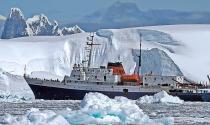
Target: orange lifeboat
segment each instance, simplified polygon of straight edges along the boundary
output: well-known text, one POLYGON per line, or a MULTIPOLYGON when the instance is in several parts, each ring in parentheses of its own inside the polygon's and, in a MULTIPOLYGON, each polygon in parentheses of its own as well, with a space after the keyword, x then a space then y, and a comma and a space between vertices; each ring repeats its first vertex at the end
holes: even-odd
POLYGON ((130 75, 122 75, 121 77, 121 81, 124 82, 133 82, 137 83, 138 86, 141 82, 141 80, 138 74, 132 74, 130 75))

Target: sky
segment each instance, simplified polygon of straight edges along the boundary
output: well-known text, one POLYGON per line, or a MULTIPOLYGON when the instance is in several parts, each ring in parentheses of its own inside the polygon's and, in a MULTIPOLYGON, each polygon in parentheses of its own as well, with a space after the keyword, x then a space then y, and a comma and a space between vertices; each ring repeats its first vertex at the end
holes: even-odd
POLYGON ((74 19, 76 17, 81 17, 85 15, 89 14, 100 9, 108 7, 117 1, 129 2, 133 2, 137 4, 141 10, 145 10, 146 11, 152 9, 171 9, 179 11, 206 11, 210 12, 210 0, 0 0, 0 15, 8 16, 9 12, 10 12, 10 8, 15 7, 17 7, 21 9, 26 17, 30 17, 36 14, 38 14, 42 13, 46 15, 51 19, 54 19, 63 22, 74 19))

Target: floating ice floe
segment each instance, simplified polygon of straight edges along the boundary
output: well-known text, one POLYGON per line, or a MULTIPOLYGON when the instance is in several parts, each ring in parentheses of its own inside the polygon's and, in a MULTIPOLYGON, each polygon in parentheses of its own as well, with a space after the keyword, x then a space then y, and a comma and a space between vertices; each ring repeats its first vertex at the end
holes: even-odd
POLYGON ((67 108, 66 110, 56 112, 48 110, 41 111, 33 108, 26 113, 25 115, 21 116, 12 116, 8 114, 2 117, 0 117, 0 124, 11 125, 56 125, 60 124, 63 125, 67 125, 74 124, 72 125, 83 124, 127 124, 150 125, 173 125, 175 119, 166 117, 158 119, 150 119, 148 115, 144 114, 144 113, 136 104, 134 100, 130 100, 124 97, 116 97, 115 99, 111 99, 108 97, 102 94, 98 93, 88 93, 81 102, 81 108, 78 110, 72 110, 71 108, 67 108))
POLYGON ((25 80, 22 76, 13 75, 7 72, 5 72, 0 69, 0 101, 5 101, 9 102, 18 101, 25 101, 34 100, 35 98, 33 93, 25 80))
POLYGON ((149 95, 144 96, 137 100, 137 102, 142 103, 170 103, 177 104, 181 104, 185 101, 182 100, 178 97, 169 95, 167 92, 163 91, 162 91, 158 93, 153 95, 154 96, 147 96, 149 95))
POLYGON ((98 93, 88 93, 81 102, 81 109, 76 111, 66 111, 66 112, 62 114, 70 123, 71 124, 138 124, 143 125, 148 124, 165 125, 169 125, 173 124, 173 118, 166 118, 159 120, 154 120, 150 119, 148 115, 144 114, 144 113, 135 103, 135 101, 127 99, 128 98, 122 97, 117 97, 113 99, 111 99, 105 95, 98 93))
POLYGON ((37 109, 33 108, 27 112, 26 115, 20 117, 16 116, 14 116, 7 114, 3 117, 0 120, 0 124, 11 125, 60 125, 70 125, 66 119, 60 115, 55 113, 55 112, 48 110, 41 111, 37 109))

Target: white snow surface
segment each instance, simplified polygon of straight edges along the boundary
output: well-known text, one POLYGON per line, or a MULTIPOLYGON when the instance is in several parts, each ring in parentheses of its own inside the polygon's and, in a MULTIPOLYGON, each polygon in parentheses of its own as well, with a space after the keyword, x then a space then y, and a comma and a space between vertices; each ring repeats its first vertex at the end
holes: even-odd
POLYGON ((167 92, 163 91, 160 92, 155 94, 156 95, 151 96, 145 95, 147 96, 139 97, 141 98, 137 100, 137 102, 142 103, 160 103, 175 104, 181 104, 185 102, 178 97, 169 95, 167 92))
POLYGON ((5 72, 0 69, 0 101, 11 101, 9 102, 16 101, 25 101, 34 100, 35 98, 33 93, 25 80, 22 76, 13 75, 7 72, 5 72))
MULTIPOLYGON (((154 67, 158 63, 157 67, 161 67, 157 73, 174 75, 180 74, 179 69, 187 77, 196 81, 207 81, 206 76, 209 72, 208 67, 210 63, 210 59, 206 56, 210 50, 208 49, 210 38, 209 34, 210 32, 210 25, 172 25, 170 26, 143 27, 122 29, 113 29, 99 30, 96 34, 94 39, 95 43, 102 44, 99 46, 95 46, 93 50, 93 58, 91 62, 92 66, 97 67, 101 65, 106 66, 108 61, 122 61, 127 73, 133 73, 136 67, 136 56, 133 52, 133 50, 139 49, 139 33, 143 34, 143 39, 142 48, 145 50, 149 50, 153 48, 157 48, 164 51, 171 59, 164 59, 163 63, 162 58, 166 54, 161 54, 161 58, 157 57, 153 63, 141 61, 147 69, 142 71, 149 71, 147 67, 154 67), (170 71, 170 67, 174 67, 170 71)), ((85 56, 84 47, 85 49, 86 39, 89 35, 89 33, 80 33, 67 36, 44 36, 28 37, 5 40, 0 40, 0 67, 6 71, 19 75, 23 74, 24 65, 27 65, 27 74, 36 71, 44 71, 61 76, 70 75, 74 63, 81 63, 85 56)), ((156 55, 153 55, 152 58, 156 55)))

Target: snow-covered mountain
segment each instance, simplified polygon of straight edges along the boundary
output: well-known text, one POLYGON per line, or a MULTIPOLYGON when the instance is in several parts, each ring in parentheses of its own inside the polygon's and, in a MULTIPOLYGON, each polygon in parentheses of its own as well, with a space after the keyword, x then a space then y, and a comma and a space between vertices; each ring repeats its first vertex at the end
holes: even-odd
MULTIPOLYGON (((207 81, 206 76, 209 72, 208 68, 210 63, 210 59, 206 57, 208 53, 210 53, 208 48, 210 45, 209 41, 210 39, 210 25, 174 25, 170 26, 143 27, 122 29, 105 29, 97 31, 94 40, 96 43, 100 43, 102 45, 94 47, 93 53, 92 66, 96 67, 102 65, 106 66, 108 61, 122 61, 127 73, 133 73, 138 63, 136 56, 138 56, 140 33, 142 34, 143 43, 142 44, 143 50, 142 73, 150 73, 151 71, 155 74, 164 75, 178 75, 183 74, 188 78, 197 81, 207 81)), ((85 56, 86 37, 89 36, 89 33, 80 33, 78 34, 56 37, 58 36, 44 36, 28 37, 6 40, 0 40, 0 67, 9 72, 16 74, 22 75, 24 71, 24 65, 27 65, 27 74, 38 71, 50 72, 50 73, 62 76, 70 74, 72 67, 75 63, 81 63, 85 56)))
POLYGON ((81 28, 76 25, 76 26, 68 28, 64 27, 63 29, 60 29, 58 24, 55 20, 52 24, 44 14, 38 15, 36 15, 31 18, 25 19, 20 9, 16 8, 12 8, 11 11, 11 12, 4 25, 4 29, 2 33, 2 39, 8 39, 20 37, 29 36, 59 36, 72 34, 84 32, 81 28))
POLYGON ((18 37, 28 36, 27 28, 27 24, 26 23, 23 15, 21 11, 19 11, 21 10, 17 8, 13 8, 12 7, 11 12, 9 16, 6 20, 4 25, 4 29, 2 33, 2 39, 8 39, 18 37))
POLYGON ((55 20, 52 24, 45 15, 41 14, 42 15, 36 15, 31 18, 28 18, 26 21, 28 25, 32 32, 28 33, 32 36, 40 36, 44 35, 49 36, 56 35, 60 35, 58 25, 56 21, 55 20))
POLYGON ((78 33, 80 33, 85 32, 78 26, 76 25, 73 27, 68 28, 64 27, 61 32, 63 35, 68 35, 78 33))
POLYGON ((99 29, 120 28, 132 27, 161 25, 178 24, 210 24, 210 13, 208 12, 186 12, 171 10, 152 10, 144 11, 138 6, 133 2, 131 0, 126 2, 118 1, 114 3, 110 6, 109 7, 98 10, 81 18, 77 19, 73 21, 71 20, 67 22, 66 26, 74 24, 78 24, 78 25, 83 27, 85 30, 90 31, 95 31, 99 29))

